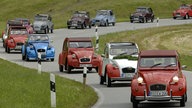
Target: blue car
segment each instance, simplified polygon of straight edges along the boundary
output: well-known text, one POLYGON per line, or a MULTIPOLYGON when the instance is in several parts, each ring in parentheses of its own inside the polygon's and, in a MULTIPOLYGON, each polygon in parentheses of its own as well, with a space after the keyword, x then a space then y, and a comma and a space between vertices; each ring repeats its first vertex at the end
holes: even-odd
POLYGON ((29 34, 28 36, 28 40, 26 42, 22 47, 22 60, 28 60, 26 61, 33 60, 38 60, 38 53, 42 54, 41 55, 41 60, 49 60, 54 61, 55 51, 54 47, 49 44, 51 43, 47 34, 29 34))
POLYGON ((92 26, 98 25, 99 26, 109 26, 109 24, 113 24, 111 25, 115 26, 116 19, 114 14, 112 10, 98 10, 95 18, 93 19, 92 19, 91 23, 92 21, 92 26))

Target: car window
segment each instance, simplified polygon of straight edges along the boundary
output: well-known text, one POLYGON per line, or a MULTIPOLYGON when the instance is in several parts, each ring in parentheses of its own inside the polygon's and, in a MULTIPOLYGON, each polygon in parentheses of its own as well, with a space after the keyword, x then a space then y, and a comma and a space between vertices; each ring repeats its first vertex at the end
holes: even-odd
POLYGON ((146 12, 146 8, 138 8, 137 7, 136 12, 146 12))
POLYGON ((84 42, 69 42, 69 47, 72 48, 92 48, 92 42, 86 41, 84 42))
POLYGON ((143 67, 159 66, 165 67, 170 65, 171 66, 176 66, 177 64, 176 57, 142 57, 140 60, 140 66, 143 67))
POLYGON ((132 54, 135 53, 133 54, 138 54, 138 50, 136 46, 134 45, 115 45, 113 46, 112 44, 110 51, 110 55, 115 55, 113 56, 125 53, 128 55, 132 54))
POLYGON ((28 33, 26 29, 12 29, 10 32, 10 34, 20 35, 24 35, 28 33))
POLYGON ((46 21, 47 20, 47 16, 35 16, 35 21, 46 21))

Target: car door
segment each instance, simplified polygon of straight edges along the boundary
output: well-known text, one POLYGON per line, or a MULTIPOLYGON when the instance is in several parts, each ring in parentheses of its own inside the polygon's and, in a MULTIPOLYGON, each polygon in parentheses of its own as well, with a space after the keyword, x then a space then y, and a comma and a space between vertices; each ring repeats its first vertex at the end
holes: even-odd
POLYGON ((63 44, 62 57, 63 55, 63 61, 62 61, 65 66, 67 58, 68 52, 68 43, 67 39, 66 39, 63 44))
POLYGON ((110 24, 112 22, 114 22, 114 15, 112 10, 110 10, 109 13, 109 20, 110 24))
POLYGON ((189 9, 189 12, 188 13, 191 18, 192 16, 192 4, 189 9))
POLYGON ((102 54, 103 59, 102 72, 102 76, 106 75, 105 74, 105 70, 106 66, 109 62, 109 45, 107 44, 104 50, 104 54, 102 54))

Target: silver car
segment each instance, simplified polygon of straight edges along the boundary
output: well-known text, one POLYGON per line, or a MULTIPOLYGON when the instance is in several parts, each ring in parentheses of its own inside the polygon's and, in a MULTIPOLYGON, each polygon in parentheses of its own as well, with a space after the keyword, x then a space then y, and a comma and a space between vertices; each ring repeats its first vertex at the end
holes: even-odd
POLYGON ((50 15, 46 14, 37 14, 36 16, 35 14, 34 23, 33 21, 33 26, 35 33, 37 33, 42 32, 46 34, 47 32, 48 34, 50 30, 51 33, 53 33, 53 29, 54 25, 52 21, 52 17, 50 15))

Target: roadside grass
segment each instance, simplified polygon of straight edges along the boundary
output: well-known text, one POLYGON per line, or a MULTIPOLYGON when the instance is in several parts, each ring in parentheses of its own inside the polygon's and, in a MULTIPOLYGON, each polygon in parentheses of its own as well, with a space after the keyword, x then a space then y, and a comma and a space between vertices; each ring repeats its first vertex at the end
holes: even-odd
POLYGON ((147 6, 151 7, 154 11, 155 15, 155 17, 164 18, 171 18, 172 16, 172 12, 176 9, 182 4, 187 3, 191 4, 191 0, 104 0, 106 1, 100 0, 31 0, 1 0, 0 3, 0 11, 1 9, 0 18, 0 31, 3 31, 5 28, 7 20, 13 19, 18 17, 27 18, 29 18, 33 23, 33 19, 35 15, 35 14, 42 13, 47 13, 52 15, 55 29, 56 28, 61 28, 66 27, 66 23, 67 21, 75 11, 80 10, 85 10, 90 12, 91 19, 92 18, 94 18, 96 14, 96 11, 100 9, 110 9, 114 11, 116 18, 117 22, 128 21, 129 21, 129 17, 131 13, 133 13, 138 6, 147 6))
MULTIPOLYGON (((192 70, 192 62, 191 64, 192 58, 192 30, 191 28, 192 24, 184 24, 186 25, 159 27, 151 28, 136 30, 127 31, 116 33, 110 33, 106 35, 103 35, 99 37, 99 54, 102 54, 104 50, 105 43, 110 42, 122 42, 129 41, 137 43, 141 51, 142 50, 161 49, 177 50, 179 52, 182 66, 183 65, 187 65, 186 71, 187 70, 192 70)), ((93 39, 95 45, 95 36, 93 39)))
MULTIPOLYGON (((1 84, 0 91, 1 91, 0 96, 0 108, 51 108, 50 99, 50 78, 49 73, 43 72, 42 74, 38 74, 36 69, 29 69, 7 61, 0 59, 0 70, 1 68, 0 75, 0 86, 1 84)), ((86 86, 84 90, 84 85, 80 83, 72 80, 67 79, 62 77, 56 76, 56 92, 57 104, 57 108, 90 108, 97 101, 98 97, 97 95, 91 87, 86 86)))

